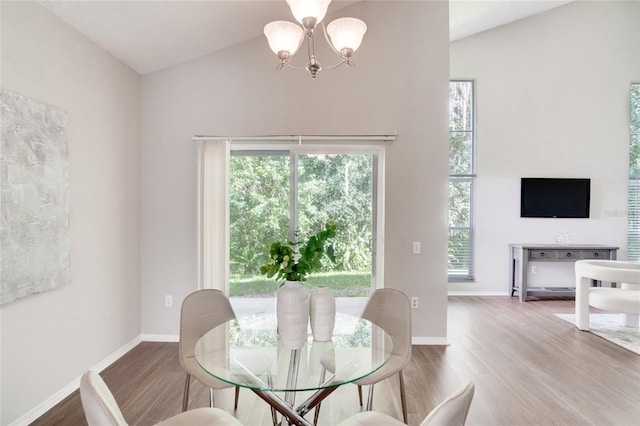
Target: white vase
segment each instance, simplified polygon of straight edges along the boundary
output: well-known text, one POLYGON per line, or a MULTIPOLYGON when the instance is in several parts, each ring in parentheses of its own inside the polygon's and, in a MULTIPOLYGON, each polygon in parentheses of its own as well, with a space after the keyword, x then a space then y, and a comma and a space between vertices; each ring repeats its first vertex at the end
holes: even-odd
POLYGON ((278 289, 276 307, 278 333, 280 341, 283 347, 288 350, 293 350, 302 348, 307 338, 309 315, 309 294, 306 288, 298 281, 287 281, 278 289))
POLYGON ((336 308, 334 295, 328 287, 324 286, 318 286, 313 289, 310 299, 310 319, 313 336, 315 341, 322 342, 331 341, 335 322, 336 308))
MULTIPOLYGON (((334 343, 331 341, 322 342, 314 340, 312 343, 309 358, 309 373, 322 375, 324 371, 336 372, 335 363, 335 352, 334 343)), ((327 378, 323 376, 321 379, 327 378)))

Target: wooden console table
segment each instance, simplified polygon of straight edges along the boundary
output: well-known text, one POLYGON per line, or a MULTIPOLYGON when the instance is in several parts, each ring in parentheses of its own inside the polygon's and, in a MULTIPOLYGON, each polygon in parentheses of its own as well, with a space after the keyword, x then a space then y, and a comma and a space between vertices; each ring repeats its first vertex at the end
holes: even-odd
POLYGON ((582 244, 568 245, 550 244, 546 245, 538 244, 509 244, 510 250, 510 283, 511 297, 517 291, 520 301, 524 302, 528 296, 575 296, 575 281, 566 287, 528 287, 527 283, 528 275, 528 265, 529 261, 554 262, 573 262, 585 259, 595 259, 616 260, 618 247, 602 245, 588 245, 582 244))

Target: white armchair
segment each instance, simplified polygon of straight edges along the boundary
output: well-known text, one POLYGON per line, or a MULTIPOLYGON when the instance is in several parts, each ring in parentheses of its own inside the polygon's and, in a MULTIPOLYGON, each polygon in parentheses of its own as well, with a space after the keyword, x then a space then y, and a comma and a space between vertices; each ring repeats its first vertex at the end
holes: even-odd
POLYGON ((576 297, 575 301, 576 327, 587 332, 590 328, 589 323, 589 306, 611 312, 625 313, 625 325, 632 327, 639 327, 640 309, 640 263, 608 260, 583 260, 575 262, 576 286, 576 297), (592 279, 607 282, 614 282, 620 285, 620 288, 597 287, 591 287, 592 279))

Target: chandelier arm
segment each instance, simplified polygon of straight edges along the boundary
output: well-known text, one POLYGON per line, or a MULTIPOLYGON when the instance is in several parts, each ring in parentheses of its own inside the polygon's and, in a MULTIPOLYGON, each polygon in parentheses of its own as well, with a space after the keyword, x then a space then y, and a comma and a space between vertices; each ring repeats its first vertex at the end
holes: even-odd
MULTIPOLYGON (((341 58, 346 61, 348 60, 334 47, 334 46, 329 35, 328 34, 326 30, 326 26, 323 20, 322 22, 322 26, 324 37, 327 43, 334 52, 341 58)), ((327 69, 331 69, 335 68, 341 64, 336 65, 336 66, 327 69)))
POLYGON ((280 64, 278 69, 287 68, 289 68, 297 70, 306 71, 306 68, 304 67, 299 67, 289 64, 289 62, 283 62, 280 64))
POLYGON ((344 64, 348 65, 349 66, 354 66, 354 64, 349 60, 343 59, 343 60, 335 65, 327 67, 324 67, 323 65, 323 70, 332 70, 337 68, 344 64))

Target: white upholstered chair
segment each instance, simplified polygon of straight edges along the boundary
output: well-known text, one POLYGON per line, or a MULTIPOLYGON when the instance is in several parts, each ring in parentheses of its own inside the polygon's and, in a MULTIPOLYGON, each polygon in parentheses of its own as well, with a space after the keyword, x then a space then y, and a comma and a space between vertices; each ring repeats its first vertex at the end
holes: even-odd
POLYGON ((576 285, 576 297, 575 301, 576 325, 580 330, 588 331, 590 329, 589 312, 589 306, 606 311, 625 314, 625 326, 638 328, 640 324, 640 263, 610 260, 580 260, 575 263, 576 285), (614 282, 618 284, 619 288, 599 287, 591 287, 592 280, 608 282, 614 282))
POLYGON ((387 378, 397 374, 400 381, 400 401, 402 405, 402 416, 406 424, 407 420, 407 399, 404 388, 404 378, 401 373, 411 359, 411 303, 406 295, 399 290, 391 288, 382 288, 373 292, 362 313, 362 317, 383 328, 391 338, 393 345, 393 351, 387 362, 376 372, 355 382, 358 387, 358 395, 360 399, 360 405, 362 405, 362 386, 369 385, 369 395, 367 401, 367 410, 370 411, 373 405, 373 388, 375 384, 387 378))
MULTIPOLYGON (((474 393, 474 387, 473 383, 469 382, 433 409, 419 426, 462 426, 465 424, 474 393)), ((341 423, 337 426, 398 426, 403 425, 403 423, 383 413, 370 411, 366 411, 357 414, 341 423)))
MULTIPOLYGON (((407 413, 406 398, 402 371, 408 364, 411 358, 411 310, 409 298, 401 291, 390 288, 376 289, 370 297, 362 313, 361 317, 375 324, 385 330, 393 342, 392 352, 387 362, 380 368, 370 375, 354 382, 358 387, 358 391, 360 406, 363 406, 362 391, 362 386, 369 385, 369 390, 366 410, 370 411, 372 407, 374 385, 379 382, 396 374, 399 378, 401 402, 404 422, 407 423, 407 413)), ((317 425, 321 404, 316 407, 313 423, 317 425)), ((332 366, 326 366, 327 370, 332 371, 332 366)))
MULTIPOLYGON (((100 375, 96 372, 91 370, 84 373, 81 379, 80 388, 81 403, 89 426, 128 426, 113 395, 100 375)), ((237 419, 225 411, 215 408, 204 407, 181 413, 157 424, 163 426, 207 425, 226 426, 237 426, 241 424, 237 419)))
POLYGON ((390 358, 380 369, 368 376, 355 382, 358 386, 360 404, 362 407, 362 386, 369 385, 369 391, 366 409, 370 411, 372 407, 374 385, 383 380, 397 374, 399 378, 401 402, 404 422, 407 423, 407 411, 404 381, 402 370, 407 366, 411 358, 411 308, 409 299, 403 292, 390 288, 376 289, 369 299, 361 316, 384 329, 393 342, 393 349, 390 358))
MULTIPOLYGON (((179 350, 179 357, 180 363, 186 373, 182 410, 186 412, 188 405, 190 380, 192 376, 209 388, 210 406, 214 406, 213 390, 232 387, 232 385, 216 379, 204 371, 199 365, 195 357, 195 345, 202 336, 215 327, 227 321, 235 318, 235 314, 227 296, 222 291, 211 289, 202 289, 189 294, 183 301, 181 311, 179 350)), ((236 386, 234 409, 237 409, 239 390, 236 386)))

